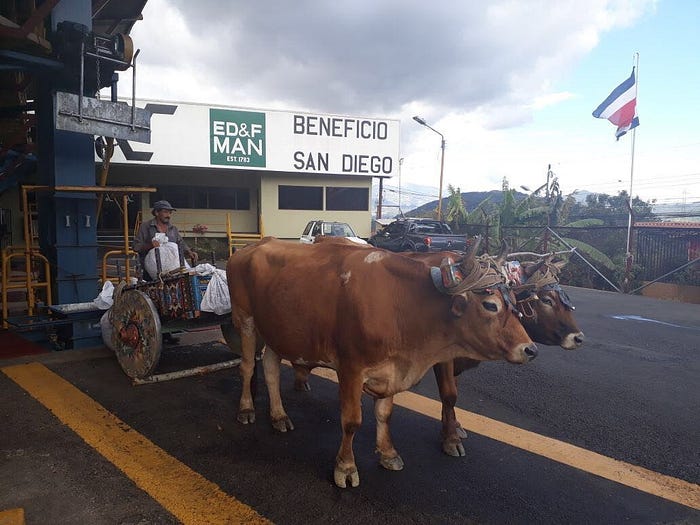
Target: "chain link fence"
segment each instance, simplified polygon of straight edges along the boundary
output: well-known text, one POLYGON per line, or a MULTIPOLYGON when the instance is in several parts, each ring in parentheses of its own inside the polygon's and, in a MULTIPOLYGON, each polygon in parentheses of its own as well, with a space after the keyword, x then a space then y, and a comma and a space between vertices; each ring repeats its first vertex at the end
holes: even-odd
POLYGON ((467 236, 482 235, 482 250, 494 254, 499 253, 501 240, 506 240, 510 252, 524 252, 547 253, 576 248, 560 277, 563 284, 604 290, 625 291, 635 291, 652 282, 700 286, 700 228, 693 225, 682 227, 649 223, 653 225, 637 226, 632 229, 632 259, 626 258, 627 227, 601 226, 583 228, 566 227, 516 226, 499 228, 488 224, 469 224, 461 229, 467 236))

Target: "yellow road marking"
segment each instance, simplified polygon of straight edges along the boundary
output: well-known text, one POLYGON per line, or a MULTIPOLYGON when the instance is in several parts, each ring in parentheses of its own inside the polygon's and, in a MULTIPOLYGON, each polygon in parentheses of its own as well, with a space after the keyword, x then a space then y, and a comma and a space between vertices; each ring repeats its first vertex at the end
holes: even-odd
POLYGON ((263 524, 271 523, 248 506, 223 492, 219 487, 168 454, 72 385, 39 363, 2 367, 3 372, 47 408, 62 422, 119 469, 137 485, 184 524, 228 524, 232 523, 263 524))
POLYGON ((3 511, 0 511, 0 525, 25 525, 25 519, 24 510, 21 508, 16 508, 3 511))
MULTIPOLYGON (((464 429, 593 474, 636 489, 700 511, 700 485, 695 484, 605 456, 555 439, 544 436, 461 409, 455 408, 456 415, 464 429)), ((393 397, 395 404, 432 418, 441 420, 441 402, 410 392, 404 392, 393 397)), ((329 369, 316 368, 311 373, 330 380, 337 382, 337 374, 329 369)))

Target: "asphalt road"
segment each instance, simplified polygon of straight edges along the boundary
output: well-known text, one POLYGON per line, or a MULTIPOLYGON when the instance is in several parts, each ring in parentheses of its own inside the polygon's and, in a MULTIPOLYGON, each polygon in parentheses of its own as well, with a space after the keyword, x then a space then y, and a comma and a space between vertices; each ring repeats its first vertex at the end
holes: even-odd
MULTIPOLYGON (((296 430, 278 435, 269 425, 265 387, 258 388, 258 423, 244 427, 235 420, 241 384, 236 368, 152 385, 133 386, 107 350, 67 351, 34 359, 108 411, 94 423, 116 415, 125 439, 146 440, 200 477, 183 485, 184 476, 159 470, 158 464, 124 444, 123 458, 109 456, 102 448, 111 430, 81 434, 81 417, 68 405, 65 418, 76 417, 76 430, 59 420, 60 410, 48 407, 70 404, 68 394, 52 390, 52 382, 40 378, 23 386, 11 377, 31 359, 0 362, 0 391, 0 511, 22 507, 28 524, 149 524, 214 522, 215 502, 188 518, 176 517, 177 500, 184 501, 190 485, 196 500, 207 500, 208 494, 221 492, 222 500, 251 507, 258 517, 280 524, 336 523, 361 524, 569 523, 574 524, 700 524, 700 306, 575 288, 568 289, 577 309, 577 318, 586 335, 586 345, 577 352, 542 346, 538 359, 525 366, 489 362, 459 377, 459 408, 546 437, 619 461, 619 470, 646 468, 642 477, 662 475, 660 483, 679 483, 687 494, 681 502, 596 475, 586 459, 576 464, 577 451, 564 450, 561 461, 550 460, 546 450, 559 448, 556 442, 545 441, 544 452, 533 451, 514 433, 514 443, 472 431, 464 443, 467 457, 451 458, 440 452, 438 421, 415 410, 397 406, 391 424, 394 441, 407 466, 400 473, 381 470, 374 452, 374 425, 371 399, 363 402, 364 423, 354 442, 361 482, 358 488, 341 490, 332 483, 332 467, 340 436, 336 383, 313 376, 311 393, 293 392, 291 370, 283 366, 283 396, 296 430), (49 390, 41 403, 30 392, 36 388, 49 390), (145 482, 130 462, 141 465, 151 478, 145 482), (174 498, 173 508, 164 503, 163 493, 174 498)), ((187 335, 182 346, 165 350, 157 373, 232 358, 213 332, 187 335)), ((438 399, 431 372, 412 392, 433 399, 438 399)), ((242 515, 228 522, 245 522, 242 515)))

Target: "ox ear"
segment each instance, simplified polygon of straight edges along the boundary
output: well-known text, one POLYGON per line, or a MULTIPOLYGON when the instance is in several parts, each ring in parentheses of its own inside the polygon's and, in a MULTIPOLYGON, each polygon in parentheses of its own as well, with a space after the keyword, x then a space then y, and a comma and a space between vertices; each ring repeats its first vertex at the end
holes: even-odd
POLYGON ((536 262, 523 264, 523 272, 527 280, 531 277, 548 262, 546 257, 536 262))
POLYGON ((535 266, 539 263, 527 261, 525 262, 521 262, 521 267, 524 278, 524 280, 526 280, 533 275, 535 270, 535 266))
POLYGON ((564 259, 559 259, 561 260, 554 261, 553 264, 558 270, 561 270, 568 262, 568 260, 564 259))
POLYGON ((467 309, 468 303, 466 296, 461 294, 458 294, 453 297, 451 308, 452 314, 456 317, 462 317, 465 313, 467 309))

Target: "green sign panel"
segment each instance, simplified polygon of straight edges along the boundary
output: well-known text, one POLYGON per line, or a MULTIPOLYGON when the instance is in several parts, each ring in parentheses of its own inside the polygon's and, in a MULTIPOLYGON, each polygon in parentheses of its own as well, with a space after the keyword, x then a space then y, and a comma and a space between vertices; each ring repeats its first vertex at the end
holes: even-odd
POLYGON ((257 112, 216 109, 210 108, 210 162, 214 165, 222 165, 246 167, 266 167, 265 132, 265 113, 257 112))

